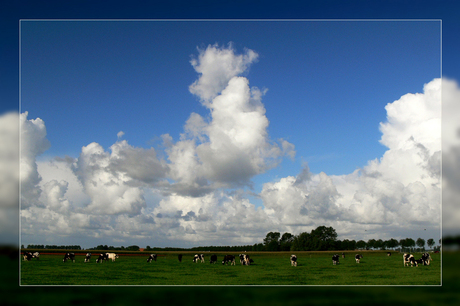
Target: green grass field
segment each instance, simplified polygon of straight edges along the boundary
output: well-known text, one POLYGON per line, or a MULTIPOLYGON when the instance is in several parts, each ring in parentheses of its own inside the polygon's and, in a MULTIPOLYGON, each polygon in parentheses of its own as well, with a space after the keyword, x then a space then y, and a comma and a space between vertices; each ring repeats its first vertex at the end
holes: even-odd
MULTIPOLYGON (((270 253, 264 252, 247 252, 255 263, 250 266, 241 266, 238 259, 235 266, 220 264, 225 253, 216 252, 218 259, 218 264, 209 264, 210 253, 205 253, 205 263, 192 263, 193 253, 185 253, 181 263, 177 258, 178 252, 159 252, 157 262, 147 263, 148 253, 136 256, 119 253, 120 257, 114 262, 95 263, 97 253, 93 251, 93 257, 89 263, 84 263, 84 256, 77 254, 75 263, 62 261, 63 255, 41 255, 40 260, 20 261, 20 285, 219 285, 360 285, 441 285, 441 272, 440 254, 432 254, 433 261, 430 266, 403 267, 402 255, 395 253, 390 257, 386 256, 386 252, 359 252, 365 256, 358 265, 353 258, 356 252, 346 253, 346 259, 340 258, 340 264, 334 266, 331 259, 333 252, 294 252, 298 258, 298 267, 291 267, 289 260, 291 253, 283 252, 270 253)), ((420 257, 420 253, 413 253, 416 258, 420 257)))

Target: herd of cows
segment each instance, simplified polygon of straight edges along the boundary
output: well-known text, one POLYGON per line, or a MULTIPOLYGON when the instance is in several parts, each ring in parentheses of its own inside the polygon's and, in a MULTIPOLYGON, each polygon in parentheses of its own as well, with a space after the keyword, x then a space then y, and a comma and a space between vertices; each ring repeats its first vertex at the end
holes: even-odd
MULTIPOLYGON (((432 261, 430 254, 425 252, 421 256, 421 258, 416 260, 413 254, 403 254, 403 263, 404 267, 409 265, 418 267, 419 264, 430 265, 430 261, 432 261)), ((101 253, 96 260, 96 263, 101 263, 110 259, 113 263, 119 256, 115 253, 101 253)), ((238 256, 241 264, 248 266, 255 262, 246 254, 239 254, 238 256)), ((23 256, 24 261, 29 261, 33 258, 40 259, 40 252, 25 252, 23 256)), ((222 261, 222 265, 235 265, 235 255, 225 255, 222 261)), ((75 253, 68 252, 64 254, 63 262, 69 261, 75 262, 75 253)), ((204 254, 196 254, 193 258, 194 263, 200 262, 205 263, 204 254)), ((297 266, 297 255, 291 255, 290 260, 291 266, 297 266)), ((339 255, 335 253, 332 257, 333 266, 339 264, 339 255)), ((146 262, 157 261, 157 254, 150 254, 146 262)), ((217 263, 217 255, 214 254, 210 256, 210 263, 213 264, 217 263)), ((92 254, 88 252, 85 257, 84 262, 90 262, 92 254)), ((356 263, 360 263, 360 260, 364 257, 360 254, 356 254, 355 257, 356 263)), ((182 262, 183 255, 179 253, 178 258, 179 262, 182 262)), ((387 252, 387 256, 391 256, 391 252, 387 252)), ((342 258, 345 258, 345 254, 342 252, 342 258)))

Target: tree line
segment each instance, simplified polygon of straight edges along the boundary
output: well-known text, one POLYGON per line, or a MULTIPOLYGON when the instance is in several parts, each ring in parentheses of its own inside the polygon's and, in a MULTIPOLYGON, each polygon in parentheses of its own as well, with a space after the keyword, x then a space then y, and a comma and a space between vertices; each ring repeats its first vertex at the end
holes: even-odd
MULTIPOLYGON (((39 245, 31 244, 26 247, 29 249, 57 249, 76 250, 81 250, 81 246, 79 245, 39 245)), ((22 245, 21 248, 24 248, 24 245, 22 245)))
MULTIPOLYGON (((166 247, 163 248, 146 246, 145 251, 157 252, 162 251, 231 251, 237 252, 244 251, 321 251, 356 250, 390 250, 412 251, 416 250, 425 251, 425 245, 434 250, 440 250, 441 240, 439 238, 439 245, 435 247, 436 241, 431 238, 427 240, 420 238, 416 239, 408 238, 397 240, 393 238, 386 240, 379 239, 359 240, 358 241, 346 239, 342 240, 337 239, 337 232, 333 227, 320 226, 310 232, 303 232, 297 235, 293 235, 287 232, 281 235, 281 232, 269 232, 261 243, 257 243, 253 245, 229 246, 203 246, 188 248, 166 247)), ((139 251, 140 247, 136 245, 116 247, 105 245, 99 245, 87 250, 139 251)), ((82 248, 78 245, 28 245, 27 249, 64 249, 81 250, 82 248)), ((460 245, 460 236, 454 237, 446 237, 443 242, 446 245, 460 245)), ((21 248, 25 248, 22 244, 21 248)))
MULTIPOLYGON (((332 227, 320 226, 310 232, 304 232, 295 236, 289 233, 284 233, 282 236, 280 232, 269 232, 266 236, 262 243, 256 244, 252 247, 254 251, 322 251, 345 250, 354 250, 358 249, 365 250, 377 250, 400 249, 404 251, 416 250, 416 245, 420 251, 425 251, 425 243, 430 249, 439 250, 440 246, 434 247, 436 243, 432 238, 425 240, 421 238, 416 239, 408 238, 397 240, 392 238, 388 240, 376 239, 369 239, 368 241, 360 240, 359 241, 346 239, 342 240, 338 240, 336 231, 332 227)), ((438 243, 441 244, 441 238, 438 243)))

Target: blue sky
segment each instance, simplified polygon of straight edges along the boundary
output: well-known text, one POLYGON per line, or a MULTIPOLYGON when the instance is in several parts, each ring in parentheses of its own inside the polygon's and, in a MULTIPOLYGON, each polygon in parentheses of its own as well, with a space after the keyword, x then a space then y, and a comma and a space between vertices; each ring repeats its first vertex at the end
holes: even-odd
POLYGON ((253 244, 260 242, 268 231, 299 233, 323 225, 334 226, 342 239, 437 238, 440 234, 440 113, 441 23, 437 20, 415 21, 350 21, 340 20, 264 21, 156 20, 82 21, 22 20, 20 37, 21 125, 23 129, 22 188, 21 200, 22 243, 72 243, 89 247, 95 244, 176 246, 253 244))
POLYGON ((217 43, 224 47, 231 41, 235 50, 242 53, 246 47, 258 53, 259 58, 245 74, 252 86, 269 89, 263 99, 270 124, 268 130, 272 139, 285 138, 296 146, 297 160, 284 162, 280 173, 293 175, 304 161, 309 162, 311 171, 337 175, 351 172, 368 161, 382 155, 386 148, 379 143, 380 135, 378 124, 386 119, 385 105, 410 92, 420 92, 424 84, 440 76, 440 23, 436 21, 409 22, 405 21, 212 21, 21 21, 21 112, 28 111, 30 119, 38 117, 45 121, 51 146, 45 155, 54 156, 76 156, 83 146, 95 141, 107 148, 117 140, 117 133, 122 130, 131 146, 144 147, 159 146, 159 136, 168 133, 176 140, 183 131, 183 125, 192 111, 206 116, 208 112, 187 89, 198 76, 189 62, 192 56, 197 56, 197 48, 217 43))
MULTIPOLYGON (((19 1, 5 4, 0 20, 1 69, 0 80, 1 103, 2 157, 11 155, 18 150, 14 118, 8 111, 19 111, 19 20, 86 18, 114 19, 262 18, 267 21, 233 22, 161 22, 161 29, 152 29, 152 22, 99 22, 99 30, 90 22, 66 22, 55 28, 55 21, 43 22, 22 32, 21 111, 30 113, 19 118, 24 136, 21 169, 29 171, 20 176, 22 191, 22 243, 95 245, 100 244, 126 245, 191 246, 207 244, 235 244, 260 242, 268 231, 288 231, 295 234, 319 225, 332 225, 341 238, 362 239, 395 237, 434 238, 440 235, 438 144, 439 106, 435 103, 439 93, 439 21, 424 22, 419 19, 442 19, 442 72, 444 79, 459 79, 458 10, 452 9, 450 1, 393 2, 333 1, 324 3, 288 1, 282 5, 254 2, 184 3, 155 5, 134 1, 123 7, 94 2, 90 4, 19 1), (295 159, 291 160, 289 151, 276 153, 273 168, 265 167, 270 159, 262 159, 261 167, 244 171, 244 155, 221 167, 212 154, 205 167, 189 169, 202 171, 203 177, 180 171, 184 156, 173 155, 181 146, 194 156, 205 157, 210 123, 219 123, 188 87, 200 77, 189 62, 210 44, 218 43, 224 52, 229 40, 233 42, 234 59, 251 49, 259 56, 238 75, 247 79, 249 85, 268 90, 260 100, 265 114, 255 118, 270 121, 258 131, 266 132, 265 149, 295 148, 295 159), (195 121, 187 126, 200 133, 184 137, 186 141, 204 139, 204 146, 185 146, 179 135, 193 112, 195 121), (247 183, 239 186, 223 175, 222 168, 253 182, 251 193, 247 183), (272 21, 281 18, 294 19, 314 18, 316 22, 272 21), (102 194, 115 203, 112 210, 104 208, 102 194), (355 19, 351 22, 330 22, 331 18, 355 19), (91 182, 96 180, 103 189, 92 189, 91 182), (165 147, 164 134, 170 135, 169 147, 165 147), (198 183, 198 190, 186 182, 198 183), (373 22, 355 20, 375 18, 373 22), (401 19, 397 22, 378 20, 401 19)), ((443 91, 443 186, 443 234, 458 233, 458 148, 457 122, 458 86, 447 81, 443 91)), ((0 241, 18 241, 18 192, 10 177, 19 177, 14 161, 1 159, 0 241)), ((262 158, 251 150, 251 158, 262 158)))

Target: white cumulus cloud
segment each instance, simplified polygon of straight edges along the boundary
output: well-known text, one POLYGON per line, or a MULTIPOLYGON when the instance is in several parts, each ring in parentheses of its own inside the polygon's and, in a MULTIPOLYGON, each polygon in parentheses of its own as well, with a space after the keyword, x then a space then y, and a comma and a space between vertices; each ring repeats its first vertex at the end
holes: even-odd
MULTIPOLYGON (((95 142, 85 145, 77 157, 58 157, 46 163, 35 159, 49 148, 45 124, 41 119, 27 119, 27 112, 18 116, 0 117, 0 128, 7 129, 3 122, 18 122, 21 128, 21 161, 22 235, 28 239, 36 234, 53 239, 57 237, 86 237, 109 244, 117 242, 172 246, 256 244, 270 231, 290 232, 296 234, 324 225, 331 226, 350 239, 363 239, 363 231, 367 230, 367 237, 390 238, 419 226, 435 232, 440 230, 441 206, 441 88, 445 105, 451 112, 459 96, 458 86, 452 82, 435 79, 424 86, 422 93, 409 93, 386 105, 387 120, 379 125, 382 135, 380 142, 388 148, 385 153, 352 173, 332 176, 322 173, 311 173, 306 163, 298 174, 284 177, 264 184, 259 194, 250 193, 262 202, 258 205, 253 204, 244 188, 251 187, 253 178, 278 165, 283 157, 295 158, 295 145, 283 139, 272 140, 268 132, 269 123, 262 100, 266 91, 250 86, 245 74, 259 56, 252 49, 238 55, 231 45, 224 47, 214 45, 200 51, 191 63, 200 76, 189 88, 190 92, 198 96, 209 115, 191 114, 184 124, 184 132, 177 141, 167 134, 162 135, 164 150, 133 147, 125 140, 120 140, 124 133, 118 132, 118 141, 107 149, 95 142)), ((444 183, 450 186, 458 186, 459 134, 449 134, 442 157, 450 168, 443 169, 444 183)), ((1 133, 2 139, 11 144, 10 150, 2 147, 0 154, 14 158, 14 137, 1 133)), ((0 191, 11 207, 17 196, 3 187, 0 191)), ((2 173, 1 180, 7 182, 15 173, 10 169, 9 178, 2 173)), ((458 192, 452 192, 449 197, 458 199, 458 192)), ((454 219, 445 218, 445 223, 454 224, 454 219)), ((3 212, 0 220, 7 220, 3 212)), ((2 163, 3 170, 10 167, 2 163)), ((458 123, 450 122, 458 128, 458 123)))

